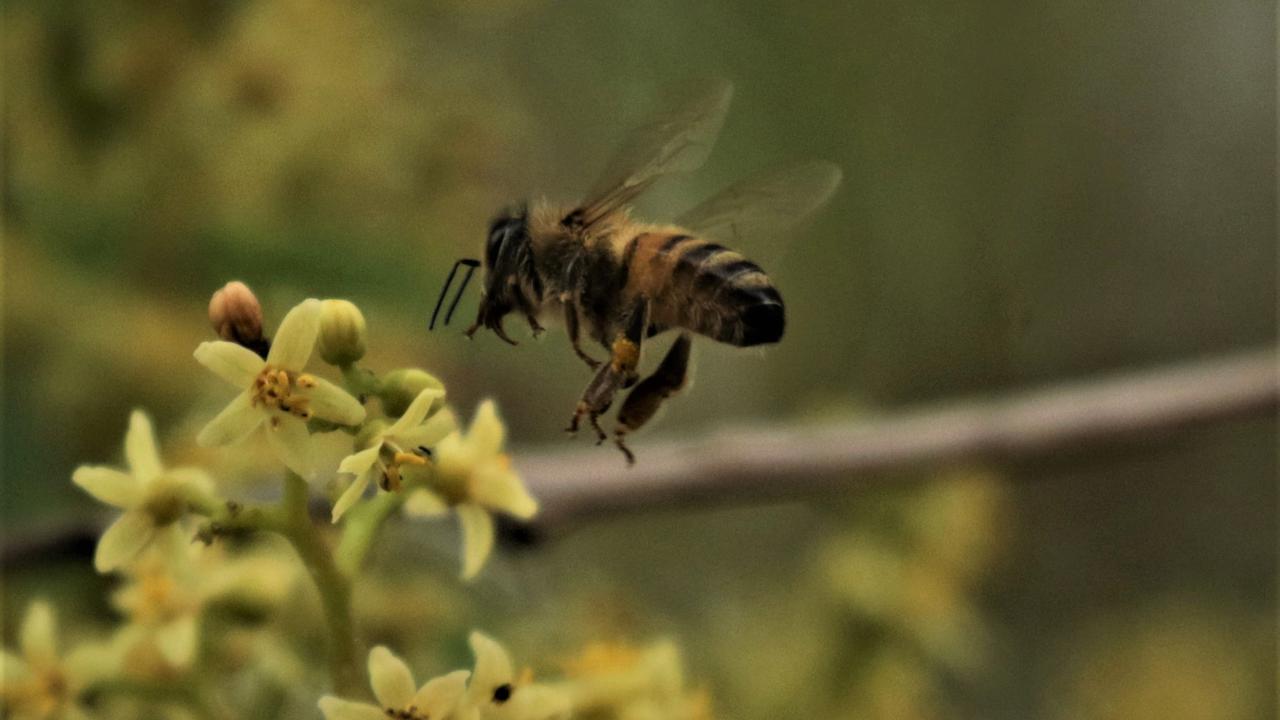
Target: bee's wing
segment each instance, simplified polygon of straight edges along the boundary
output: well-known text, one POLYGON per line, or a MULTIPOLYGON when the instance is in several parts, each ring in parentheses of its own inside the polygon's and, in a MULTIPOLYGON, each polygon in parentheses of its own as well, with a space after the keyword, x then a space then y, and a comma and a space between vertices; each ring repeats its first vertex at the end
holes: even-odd
POLYGON ((732 95, 732 86, 729 82, 720 80, 684 93, 671 106, 670 110, 657 116, 652 122, 637 129, 612 160, 580 209, 584 223, 589 225, 630 202, 663 175, 690 172, 701 166, 708 156, 724 121, 732 95))
POLYGON ((843 172, 834 164, 823 160, 777 169, 740 181, 693 208, 680 217, 675 223, 695 234, 718 240, 759 260, 778 260, 786 244, 778 242, 831 199, 842 179, 843 172))

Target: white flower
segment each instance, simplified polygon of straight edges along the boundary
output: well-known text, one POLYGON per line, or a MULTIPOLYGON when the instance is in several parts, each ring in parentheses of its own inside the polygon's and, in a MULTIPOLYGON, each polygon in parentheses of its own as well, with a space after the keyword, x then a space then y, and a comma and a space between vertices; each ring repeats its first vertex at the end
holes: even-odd
POLYGON ((269 441, 280 460, 293 471, 308 479, 314 474, 309 432, 305 421, 314 417, 345 425, 357 425, 365 418, 365 410, 357 400, 329 381, 303 372, 314 348, 319 326, 320 300, 308 299, 292 309, 282 322, 265 361, 248 349, 227 341, 204 342, 194 351, 195 358, 221 378, 244 390, 198 433, 197 442, 204 446, 221 446, 241 440, 261 425, 265 425, 269 441))
POLYGON ((559 720, 569 717, 571 709, 567 696, 556 689, 526 680, 517 679, 510 656, 500 643, 478 631, 471 633, 469 641, 475 656, 475 666, 467 691, 466 704, 467 712, 458 716, 469 720, 476 718, 510 720, 559 720))
POLYGON ((697 720, 711 717, 710 698, 705 690, 686 690, 682 663, 678 649, 670 641, 661 641, 643 649, 621 644, 598 643, 587 646, 577 657, 565 664, 569 679, 557 685, 557 689, 568 697, 573 708, 580 713, 591 716, 599 714, 628 718, 660 718, 664 720, 697 720))
POLYGON ((355 475, 355 479, 334 505, 331 518, 336 523, 352 505, 359 500, 374 477, 383 479, 380 485, 384 490, 398 491, 401 483, 400 469, 402 465, 424 465, 427 459, 417 451, 421 448, 431 448, 456 429, 456 423, 450 410, 442 410, 428 418, 427 414, 434 402, 445 395, 441 389, 426 389, 421 392, 397 421, 374 435, 368 447, 345 458, 339 466, 339 472, 355 475))
POLYGON ((132 650, 141 644, 154 646, 166 664, 175 668, 186 668, 194 659, 198 647, 201 617, 209 603, 231 600, 268 608, 283 600, 297 576, 297 565, 268 547, 232 556, 223 546, 206 546, 181 537, 173 537, 155 547, 130 568, 130 581, 112 595, 112 604, 130 620, 123 633, 128 639, 122 642, 132 650))
POLYGON ((0 708, 5 709, 3 715, 18 720, 55 719, 78 720, 89 717, 78 703, 78 696, 89 684, 114 672, 117 663, 107 647, 83 644, 63 657, 58 656, 56 638, 56 619, 52 608, 47 602, 37 601, 30 605, 18 633, 20 654, 14 654, 7 651, 0 653, 0 708))
POLYGON ((407 720, 445 720, 462 717, 456 714, 466 692, 466 681, 470 673, 464 670, 456 671, 433 679, 416 689, 411 671, 403 661, 384 646, 377 646, 369 653, 368 666, 372 690, 379 705, 352 701, 328 695, 320 699, 319 706, 326 720, 386 720, 392 718, 407 720))
POLYGON ((191 468, 164 469, 160 460, 151 423, 143 412, 134 410, 125 440, 125 455, 130 472, 99 466, 81 466, 73 472, 72 481, 100 501, 126 510, 104 533, 97 546, 94 562, 98 572, 107 573, 131 561, 163 531, 169 528, 186 513, 189 503, 195 499, 212 497, 213 483, 201 470, 191 468))
POLYGON ((443 438, 435 448, 432 490, 415 489, 406 500, 405 512, 419 516, 438 516, 452 506, 458 516, 462 530, 464 559, 462 576, 467 580, 479 572, 492 549, 494 538, 492 511, 503 512, 527 520, 537 513, 538 503, 528 492, 518 474, 512 470, 509 456, 502 452, 505 430, 492 401, 485 401, 479 408, 465 436, 456 431, 443 438))

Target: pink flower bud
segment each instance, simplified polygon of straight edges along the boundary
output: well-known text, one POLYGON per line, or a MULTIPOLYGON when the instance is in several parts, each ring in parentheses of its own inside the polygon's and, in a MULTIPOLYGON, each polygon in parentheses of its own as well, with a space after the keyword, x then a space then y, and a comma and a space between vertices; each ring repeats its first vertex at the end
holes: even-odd
POLYGON ((231 281, 212 295, 209 305, 209 317, 211 325, 220 338, 256 350, 264 345, 263 332, 263 315, 260 303, 248 286, 239 281, 231 281))

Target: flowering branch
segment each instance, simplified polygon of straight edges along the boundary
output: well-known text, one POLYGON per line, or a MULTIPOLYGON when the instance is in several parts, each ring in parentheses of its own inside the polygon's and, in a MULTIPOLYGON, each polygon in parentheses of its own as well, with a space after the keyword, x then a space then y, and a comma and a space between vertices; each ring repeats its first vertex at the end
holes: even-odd
MULTIPOLYGON (((32 602, 18 637, 22 656, 5 651, 0 716, 79 717, 100 698, 115 707, 182 705, 201 720, 219 720, 232 714, 220 705, 213 673, 245 665, 247 652, 259 657, 269 684, 285 689, 293 684, 290 658, 259 622, 283 603, 302 564, 317 590, 327 632, 331 692, 317 702, 327 720, 405 719, 507 717, 513 720, 566 720, 575 701, 575 684, 547 685, 516 674, 504 648, 480 632, 471 633, 476 671, 459 670, 430 680, 415 691, 410 669, 385 646, 374 647, 367 657, 375 706, 363 701, 361 647, 352 607, 353 584, 384 523, 399 510, 414 517, 456 516, 462 531, 462 579, 472 579, 484 566, 494 544, 494 513, 529 520, 539 509, 504 451, 506 430, 492 401, 483 401, 464 432, 446 402, 444 384, 421 368, 401 368, 382 374, 356 365, 366 353, 365 320, 357 307, 346 300, 305 300, 286 313, 271 340, 264 335, 261 308, 248 286, 233 281, 213 295, 209 319, 221 339, 199 344, 193 358, 238 390, 234 397, 195 437, 200 446, 227 446, 259 433, 286 470, 279 501, 249 504, 226 498, 215 479, 200 468, 165 465, 149 416, 140 409, 131 414, 124 444, 124 466, 81 465, 71 481, 98 500, 121 511, 98 540, 93 564, 99 573, 121 573, 127 580, 110 598, 125 620, 108 641, 81 644, 62 656, 55 645, 53 607, 42 601, 32 602), (326 432, 349 444, 350 453, 333 468, 312 438, 326 432), (341 386, 308 369, 316 355, 343 376, 341 386), (283 543, 255 541, 263 533, 287 540, 297 558, 279 557, 283 543), (311 486, 310 481, 336 473, 338 487, 311 486), (250 543, 217 543, 232 536, 250 536, 250 543), (313 513, 313 497, 330 512, 313 513), (324 529, 341 524, 341 535, 324 529), (224 615, 217 608, 238 608, 224 615)), ((652 716, 675 717, 668 711, 652 711, 650 698, 630 695, 610 698, 611 703, 649 708, 652 716)), ((660 686, 665 704, 690 705, 663 671, 660 686)), ((659 687, 658 678, 647 675, 639 690, 659 687)), ((664 669, 679 661, 664 652, 664 669)), ((584 702, 600 704, 593 690, 584 702)))

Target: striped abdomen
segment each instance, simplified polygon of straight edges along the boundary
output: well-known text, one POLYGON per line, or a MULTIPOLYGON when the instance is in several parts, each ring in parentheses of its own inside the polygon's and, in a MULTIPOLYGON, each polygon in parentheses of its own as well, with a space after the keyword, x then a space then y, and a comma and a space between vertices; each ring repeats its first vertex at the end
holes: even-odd
POLYGON ((643 293, 653 299, 652 320, 659 327, 682 327, 719 341, 743 347, 779 342, 786 326, 783 299, 761 268, 741 255, 713 242, 683 234, 667 232, 650 232, 634 238, 629 265, 628 289, 632 294, 643 293))

